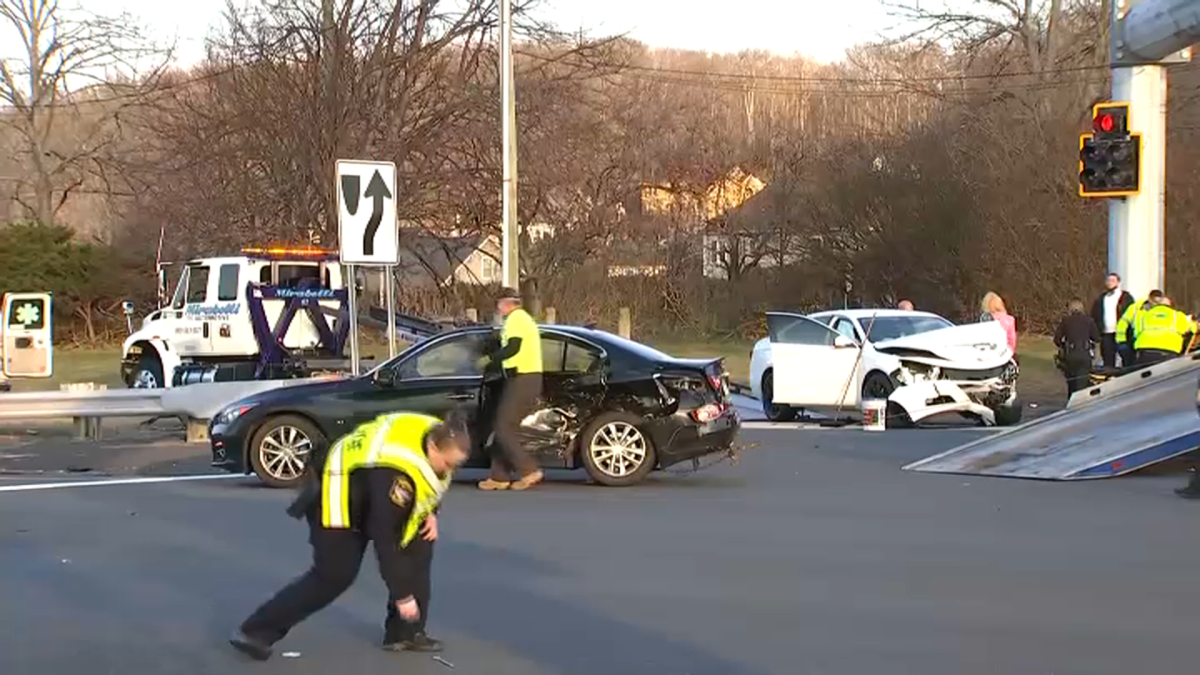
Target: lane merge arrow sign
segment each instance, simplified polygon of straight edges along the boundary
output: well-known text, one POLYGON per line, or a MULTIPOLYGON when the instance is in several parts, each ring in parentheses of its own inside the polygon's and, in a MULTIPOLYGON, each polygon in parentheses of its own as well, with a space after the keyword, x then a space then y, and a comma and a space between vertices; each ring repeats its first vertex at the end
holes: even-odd
POLYGON ((392 198, 392 194, 378 170, 376 170, 373 175, 364 194, 365 197, 372 199, 372 210, 363 237, 363 253, 367 256, 374 256, 374 246, 375 238, 383 216, 384 202, 392 198))
POLYGON ((338 160, 336 174, 340 259, 343 264, 375 266, 394 265, 399 262, 398 229, 395 201, 396 187, 396 169, 394 163, 357 160, 338 160))

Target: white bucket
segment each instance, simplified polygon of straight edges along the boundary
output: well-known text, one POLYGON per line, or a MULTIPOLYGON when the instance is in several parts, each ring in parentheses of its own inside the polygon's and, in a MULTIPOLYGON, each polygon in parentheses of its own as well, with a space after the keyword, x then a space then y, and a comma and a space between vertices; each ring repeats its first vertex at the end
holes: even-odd
POLYGON ((886 428, 886 420, 887 400, 872 399, 870 400, 865 400, 862 405, 862 428, 866 431, 884 431, 886 428))

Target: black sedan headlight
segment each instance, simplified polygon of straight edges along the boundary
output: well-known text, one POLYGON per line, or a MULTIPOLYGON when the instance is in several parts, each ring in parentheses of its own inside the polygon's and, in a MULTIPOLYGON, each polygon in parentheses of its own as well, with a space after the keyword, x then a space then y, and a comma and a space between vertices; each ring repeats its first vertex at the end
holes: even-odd
POLYGON ((237 419, 255 406, 251 404, 236 404, 223 410, 213 418, 213 426, 219 425, 226 426, 231 424, 237 419))

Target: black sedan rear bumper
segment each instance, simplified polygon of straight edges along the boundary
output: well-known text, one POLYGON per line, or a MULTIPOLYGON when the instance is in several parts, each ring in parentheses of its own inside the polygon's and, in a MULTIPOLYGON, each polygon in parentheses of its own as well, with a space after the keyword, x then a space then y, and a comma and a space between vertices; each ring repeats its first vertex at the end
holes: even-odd
POLYGON ((735 441, 740 428, 741 421, 734 406, 730 406, 720 417, 705 423, 690 422, 685 424, 671 424, 665 438, 656 439, 656 447, 658 451, 658 468, 664 468, 685 461, 728 451, 735 441))

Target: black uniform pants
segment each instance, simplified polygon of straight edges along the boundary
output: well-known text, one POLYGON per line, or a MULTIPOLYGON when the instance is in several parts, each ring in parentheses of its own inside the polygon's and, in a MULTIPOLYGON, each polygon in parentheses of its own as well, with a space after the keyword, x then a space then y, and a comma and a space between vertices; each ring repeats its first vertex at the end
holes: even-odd
POLYGON ((515 471, 520 478, 537 469, 537 463, 522 446, 520 436, 520 423, 535 407, 542 390, 542 373, 528 373, 515 375, 506 379, 501 390, 495 418, 494 428, 497 448, 493 449, 491 468, 492 480, 506 481, 510 479, 510 472, 515 471))
MULTIPOLYGON (((1116 338, 1116 333, 1104 333, 1101 338, 1100 348, 1103 365, 1108 368, 1114 368, 1116 365, 1116 360, 1118 353, 1116 338)), ((1127 366, 1132 364, 1122 364, 1127 366)))
MULTIPOLYGON (((313 563, 309 570, 281 590, 243 622, 240 630, 247 636, 273 644, 283 638, 296 625, 333 602, 351 586, 359 571, 369 539, 363 533, 352 530, 327 529, 311 523, 310 542, 313 548, 313 563)), ((385 642, 401 640, 423 629, 430 609, 430 573, 434 543, 426 541, 418 535, 405 549, 404 561, 417 586, 414 594, 421 616, 417 623, 409 623, 400 618, 394 606, 395 598, 389 598, 385 624, 385 642)))
POLYGON ((1092 357, 1088 352, 1069 353, 1063 355, 1063 372, 1066 380, 1068 396, 1089 386, 1090 382, 1089 373, 1090 375, 1092 357))
POLYGON ((1154 349, 1138 349, 1136 352, 1136 361, 1137 365, 1149 365, 1172 359, 1180 354, 1166 350, 1154 349))

